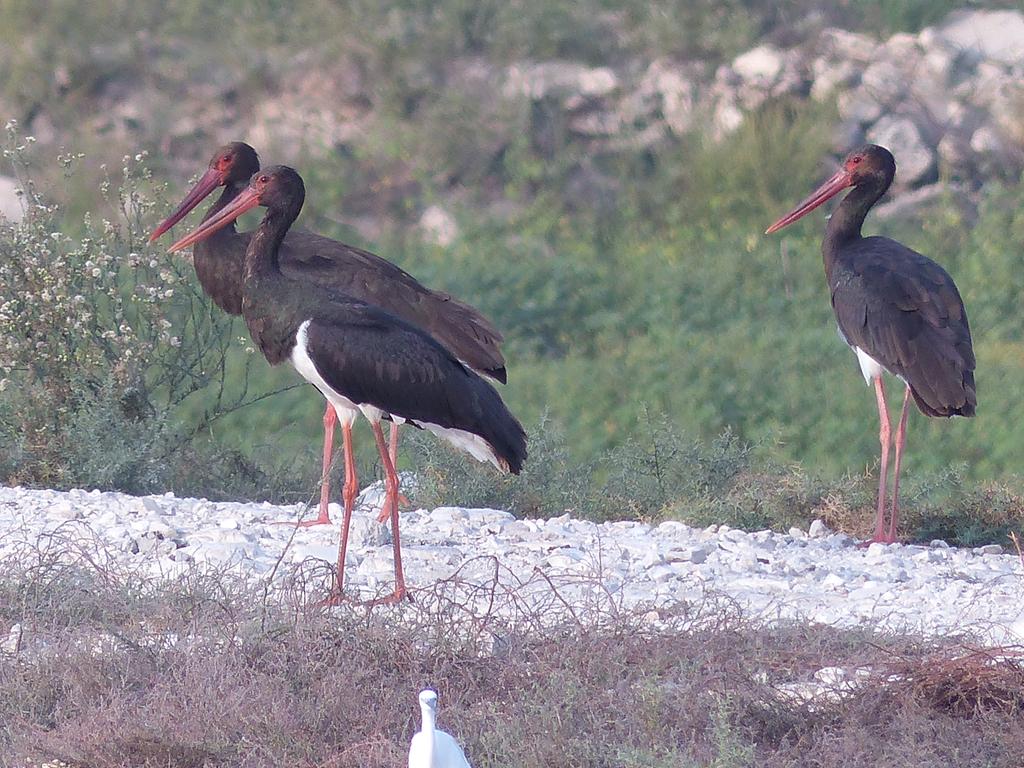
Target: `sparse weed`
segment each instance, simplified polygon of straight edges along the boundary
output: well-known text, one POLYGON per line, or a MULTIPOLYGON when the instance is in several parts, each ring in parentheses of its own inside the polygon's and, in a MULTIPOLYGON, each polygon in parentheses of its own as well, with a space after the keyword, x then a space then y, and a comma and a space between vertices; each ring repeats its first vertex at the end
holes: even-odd
POLYGON ((793 765, 877 766, 880 748, 887 763, 922 768, 945 764, 1016 767, 1024 739, 1018 723, 1024 685, 1018 666, 954 644, 797 625, 761 628, 710 604, 654 627, 646 615, 601 610, 551 611, 558 601, 526 604, 517 593, 498 594, 487 610, 475 610, 442 586, 417 594, 417 603, 389 608, 342 607, 325 613, 310 606, 300 584, 268 590, 199 567, 168 583, 119 567, 99 553, 69 550, 70 542, 55 540, 45 549, 0 562, 0 638, 16 623, 21 627, 19 648, 0 652, 0 763, 35 766, 53 760, 90 768, 296 765, 385 768, 401 767, 416 720, 415 693, 429 684, 441 692, 443 727, 462 741, 473 765, 527 768, 669 768, 780 768, 793 765), (780 686, 807 680, 825 665, 873 670, 851 694, 810 705, 775 695, 780 686))

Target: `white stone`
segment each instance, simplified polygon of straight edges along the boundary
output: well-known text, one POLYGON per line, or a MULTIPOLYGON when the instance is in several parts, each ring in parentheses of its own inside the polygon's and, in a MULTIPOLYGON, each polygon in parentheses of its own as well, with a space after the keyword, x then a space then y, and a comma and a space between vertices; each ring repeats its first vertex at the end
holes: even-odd
POLYGON ((23 199, 20 193, 20 186, 16 179, 5 176, 0 176, 0 217, 7 219, 10 223, 19 223, 24 217, 23 199))
POLYGON ((712 124, 712 137, 716 140, 720 140, 733 133, 739 128, 743 121, 744 117, 743 113, 734 102, 728 99, 721 99, 715 109, 712 124))
POLYGON ((874 542, 869 545, 865 551, 865 559, 869 561, 876 562, 882 560, 886 555, 889 549, 889 545, 879 542, 874 542))
POLYGON ((676 570, 670 565, 664 563, 659 565, 655 565, 647 569, 647 577, 653 582, 668 582, 677 578, 676 570))
POLYGON ((683 135, 693 127, 695 106, 697 95, 697 87, 691 78, 682 72, 680 67, 668 60, 658 59, 651 63, 639 85, 638 91, 641 95, 648 94, 660 102, 660 109, 663 117, 670 130, 677 135, 683 135))
POLYGON ((449 212, 437 205, 431 205, 425 209, 420 218, 419 225, 424 240, 441 247, 449 247, 460 237, 460 229, 456 220, 449 212))
POLYGON ((894 154, 897 164, 897 181, 903 185, 910 185, 918 182, 935 169, 935 157, 931 148, 925 141, 916 125, 909 118, 885 115, 867 133, 869 141, 885 147, 894 154))
POLYGON ((851 60, 862 63, 868 63, 876 58, 879 45, 877 41, 866 35, 835 28, 829 28, 822 31, 817 40, 818 50, 824 55, 837 60, 851 60))
POLYGON ((810 92, 811 97, 817 101, 824 101, 832 96, 835 91, 842 89, 844 93, 858 82, 860 74, 860 69, 854 62, 847 60, 835 61, 820 56, 812 64, 813 81, 810 92))
POLYGON ((743 80, 752 81, 762 86, 768 86, 775 82, 783 70, 785 60, 782 52, 773 46, 765 44, 748 51, 736 57, 732 64, 732 68, 743 80))
POLYGON ((908 84, 905 75, 893 61, 887 60, 881 60, 872 64, 863 72, 861 80, 861 89, 874 100, 884 106, 889 106, 903 95, 908 84))
POLYGON ((823 521, 819 519, 814 519, 809 527, 808 534, 809 538, 822 538, 828 536, 831 532, 823 521))
POLYGON ((538 100, 550 97, 564 100, 576 96, 600 97, 608 95, 619 87, 618 76, 608 67, 591 68, 577 62, 557 61, 548 61, 534 64, 516 64, 511 66, 506 73, 505 93, 508 97, 525 96, 534 100, 538 100))
POLYGON ((1004 10, 978 10, 951 13, 946 22, 936 30, 936 36, 955 48, 972 53, 983 59, 990 59, 1007 65, 1024 63, 1024 14, 1018 11, 1004 10))
POLYGON ((972 135, 970 141, 970 148, 975 152, 981 155, 998 155, 1005 152, 1006 146, 1001 136, 996 130, 989 126, 983 125, 976 130, 972 135))
POLYGON ((829 573, 823 578, 821 583, 824 587, 832 589, 844 586, 846 585, 846 580, 840 575, 836 573, 829 573))
POLYGON ((11 627, 6 638, 0 644, 0 653, 12 655, 17 654, 23 646, 25 634, 21 623, 14 623, 11 627))

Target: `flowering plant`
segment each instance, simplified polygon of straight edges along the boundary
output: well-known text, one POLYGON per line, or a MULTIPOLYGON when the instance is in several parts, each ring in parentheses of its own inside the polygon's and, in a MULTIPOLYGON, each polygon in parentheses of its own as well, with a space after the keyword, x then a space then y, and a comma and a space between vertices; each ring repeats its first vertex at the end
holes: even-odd
MULTIPOLYGON (((204 297, 187 262, 147 243, 147 231, 167 207, 161 189, 146 166, 146 153, 125 157, 115 176, 107 170, 98 190, 98 211, 75 220, 38 190, 32 180, 33 138, 20 136, 15 123, 7 123, 2 156, 17 178, 23 211, 21 221, 0 220, 0 443, 0 479, 61 485, 79 482, 138 490, 139 461, 151 467, 167 464, 168 456, 220 415, 251 401, 248 395, 248 360, 235 386, 225 387, 226 362, 231 355, 247 357, 231 321, 204 297), (106 470, 86 477, 81 474, 83 436, 93 439, 89 462, 106 447, 106 470), (129 462, 109 460, 113 447, 135 457, 129 462)), ((69 180, 83 156, 65 151, 56 158, 69 180)), ((160 484, 147 469, 148 485, 160 484)))

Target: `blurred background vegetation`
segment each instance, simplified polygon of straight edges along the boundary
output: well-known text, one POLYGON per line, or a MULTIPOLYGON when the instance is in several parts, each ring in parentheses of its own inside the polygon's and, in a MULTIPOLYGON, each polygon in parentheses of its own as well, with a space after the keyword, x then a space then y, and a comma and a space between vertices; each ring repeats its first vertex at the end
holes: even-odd
MULTIPOLYGON (((31 180, 46 214, 31 214, 36 239, 19 240, 12 225, 3 225, 4 258, 15 260, 57 230, 115 255, 124 291, 133 291, 126 259, 141 253, 180 282, 162 312, 182 340, 206 339, 171 380, 156 374, 170 359, 156 331, 151 354, 129 372, 118 368, 116 354, 92 363, 86 383, 64 382, 54 399, 38 398, 39 369, 11 367, 0 400, 0 468, 6 481, 286 499, 308 498, 318 476, 321 399, 284 367, 273 371, 248 351, 245 328, 211 311, 188 268, 143 240, 220 142, 249 136, 224 134, 223 101, 244 117, 252 92, 284 79, 285 64, 312 71, 354 58, 373 103, 374 122, 358 141, 318 145, 313 137, 275 138, 258 147, 267 161, 283 155, 303 172, 309 192, 301 226, 377 251, 419 277, 480 307, 506 333, 509 382, 501 394, 537 438, 528 476, 518 484, 489 477, 431 443, 411 436, 403 461, 424 471, 424 494, 450 502, 507 504, 524 514, 673 515, 749 525, 784 525, 828 514, 839 524, 871 509, 878 444, 874 404, 850 352, 837 338, 820 260, 821 217, 811 217, 774 238, 760 233, 818 182, 830 152, 834 105, 794 99, 773 99, 729 136, 713 143, 701 130, 657 144, 597 153, 553 130, 551 141, 537 141, 530 105, 509 101, 501 109, 447 85, 440 74, 455 60, 480 60, 499 67, 526 60, 562 59, 617 66, 664 56, 719 64, 769 37, 782 46, 808 24, 830 24, 878 36, 921 29, 956 7, 1012 7, 1012 3, 935 0, 749 0, 332 2, 26 2, 0 0, 0 106, 21 124, 9 136, 7 173, 31 180), (436 200, 452 212, 461 233, 449 246, 432 245, 413 224, 415 211, 436 200), (211 111, 187 139, 164 140, 160 129, 182 116, 146 94, 173 93, 195 114, 211 111), (85 119, 121 91, 130 107, 109 124, 85 119), (72 173, 57 163, 55 147, 84 154, 72 173), (104 178, 134 201, 126 213, 116 193, 96 194, 104 178), (668 446, 669 463, 643 479, 659 447, 668 446), (27 133, 39 134, 41 147, 18 149, 27 133), (45 423, 49 432, 28 436, 25 425, 45 423), (105 234, 89 231, 105 218, 113 224, 105 234)), ((970 314, 978 359, 979 417, 945 422, 912 415, 904 474, 908 497, 929 513, 918 534, 945 532, 935 515, 998 513, 979 540, 1016 525, 1024 406, 1024 316, 1018 311, 1024 194, 1019 178, 1000 178, 982 186, 971 211, 949 196, 909 219, 867 225, 937 259, 956 278, 970 314)), ((88 247, 61 251, 74 264, 94 258, 88 247)), ((160 318, 141 313, 130 322, 156 328, 160 318)), ((365 470, 371 470, 368 434, 360 432, 365 470)))

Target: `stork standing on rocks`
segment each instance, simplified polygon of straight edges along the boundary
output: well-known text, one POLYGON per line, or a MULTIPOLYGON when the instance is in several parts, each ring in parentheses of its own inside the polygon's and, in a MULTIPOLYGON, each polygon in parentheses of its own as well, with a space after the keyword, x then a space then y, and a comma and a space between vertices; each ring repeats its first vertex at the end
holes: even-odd
MULTIPOLYGON (((258 228, 252 233, 245 254, 241 312, 253 339, 272 366, 287 361, 325 396, 343 425, 350 426, 360 411, 371 424, 386 475, 386 495, 383 512, 391 517, 396 587, 388 600, 396 601, 406 596, 398 528, 398 478, 379 422, 383 419, 424 428, 504 472, 518 473, 526 458, 526 436, 519 422, 511 415, 494 387, 421 329, 381 309, 324 286, 309 283, 285 274, 280 259, 282 241, 301 210, 306 193, 299 174, 287 166, 274 166, 254 174, 248 187, 217 214, 206 219, 195 231, 170 246, 172 253, 210 236, 253 207, 264 206, 268 210, 258 228)), ((351 510, 346 508, 339 545, 338 576, 332 601, 341 600, 351 510)))
MULTIPOLYGON (((505 362, 500 349, 503 337, 479 311, 445 293, 428 289, 399 267, 371 253, 316 234, 292 229, 287 233, 278 254, 281 273, 297 281, 333 289, 378 307, 426 331, 469 367, 502 383, 506 382, 505 362)), ((193 245, 193 263, 201 285, 217 306, 232 315, 242 314, 243 267, 252 232, 238 232, 233 221, 193 245)), ((176 210, 151 233, 151 243, 162 236, 214 191, 223 186, 223 192, 206 213, 204 222, 220 214, 246 189, 253 174, 261 169, 257 152, 244 142, 232 142, 215 151, 207 169, 176 210)), ((318 518, 300 523, 303 527, 329 523, 330 470, 337 417, 329 403, 324 412, 323 476, 318 518)), ((343 500, 346 514, 350 514, 359 489, 352 452, 351 424, 342 424, 345 477, 343 500)), ((390 453, 393 464, 397 459, 398 427, 393 422, 390 437, 390 453)))
POLYGON ((766 230, 769 235, 796 221, 846 188, 852 188, 828 221, 822 246, 825 270, 839 332, 856 355, 865 381, 874 386, 880 422, 881 463, 874 542, 896 541, 899 505, 899 478, 906 433, 909 402, 912 398, 921 412, 930 417, 974 416, 976 408, 975 359, 966 311, 954 280, 938 263, 887 237, 861 235, 861 227, 868 212, 891 185, 897 167, 890 151, 876 145, 866 145, 848 154, 837 171, 807 198, 766 230), (886 484, 892 433, 882 377, 884 371, 896 376, 905 386, 902 410, 895 433, 895 462, 890 517, 885 521, 886 484))

